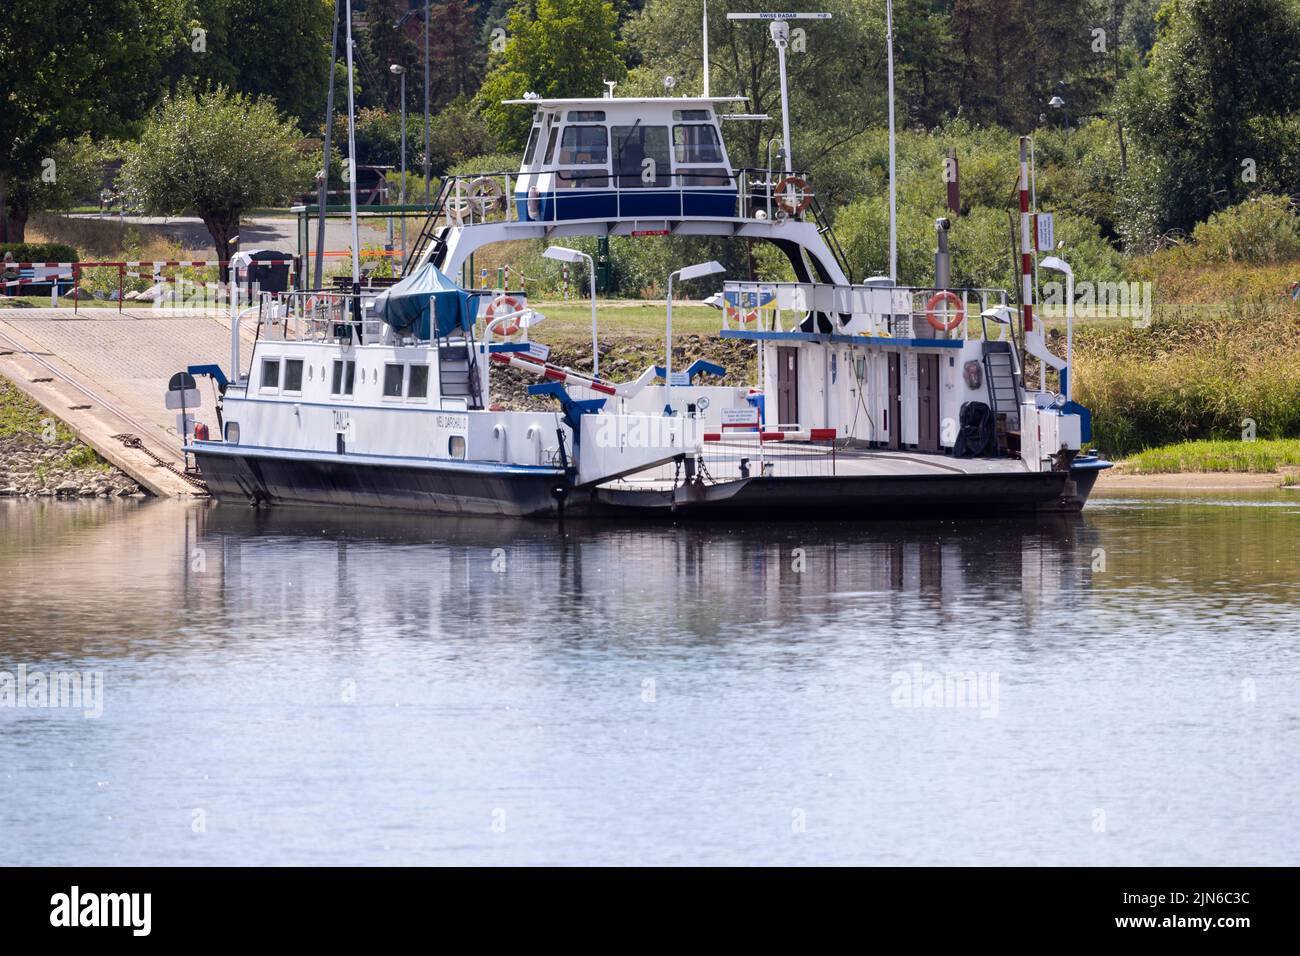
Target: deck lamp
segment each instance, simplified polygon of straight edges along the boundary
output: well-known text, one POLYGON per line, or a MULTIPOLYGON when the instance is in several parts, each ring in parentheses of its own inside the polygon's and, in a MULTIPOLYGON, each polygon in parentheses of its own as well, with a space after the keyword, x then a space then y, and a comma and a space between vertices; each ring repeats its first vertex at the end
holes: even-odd
POLYGON ((669 274, 667 288, 666 345, 665 384, 665 414, 672 414, 671 405, 671 345, 673 282, 675 277, 681 282, 725 272, 725 268, 715 260, 684 267, 669 274))
POLYGON ((591 311, 593 361, 593 376, 599 378, 599 364, 597 334, 596 290, 596 273, 592 257, 585 253, 567 247, 551 246, 543 251, 543 258, 570 263, 586 262, 589 271, 591 311))

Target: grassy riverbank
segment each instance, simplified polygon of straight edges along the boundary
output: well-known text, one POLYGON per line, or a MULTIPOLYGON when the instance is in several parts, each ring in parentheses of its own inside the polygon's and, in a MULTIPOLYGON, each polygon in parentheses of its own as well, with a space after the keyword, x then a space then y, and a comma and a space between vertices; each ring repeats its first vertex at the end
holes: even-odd
POLYGON ((1250 473, 1277 473, 1287 468, 1300 468, 1300 439, 1251 440, 1201 440, 1148 449, 1131 456, 1122 463, 1124 473, 1149 475, 1154 474, 1215 472, 1250 473))
POLYGON ((39 405, 29 399, 9 380, 0 376, 0 497, 123 497, 143 494, 137 484, 101 458, 94 450, 77 439, 67 427, 39 405))

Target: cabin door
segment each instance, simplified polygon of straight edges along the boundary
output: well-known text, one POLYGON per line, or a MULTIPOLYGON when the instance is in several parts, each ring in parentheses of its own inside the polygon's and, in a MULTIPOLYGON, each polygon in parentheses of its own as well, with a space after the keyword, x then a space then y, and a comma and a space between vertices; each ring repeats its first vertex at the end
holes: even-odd
POLYGON ((777 373, 778 425, 798 424, 798 349, 791 347, 777 347, 777 373))
POLYGON ((888 435, 887 448, 900 449, 901 423, 901 356, 897 353, 887 353, 888 385, 888 398, 884 425, 888 435))
POLYGON ((918 359, 918 420, 919 426, 918 449, 924 451, 938 452, 940 446, 939 387, 939 355, 919 354, 918 359))

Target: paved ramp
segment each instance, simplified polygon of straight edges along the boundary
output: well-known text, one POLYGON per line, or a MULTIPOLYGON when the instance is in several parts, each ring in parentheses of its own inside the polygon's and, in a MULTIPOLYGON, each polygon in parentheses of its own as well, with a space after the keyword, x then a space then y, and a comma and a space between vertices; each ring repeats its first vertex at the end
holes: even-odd
MULTIPOLYGON (((0 309, 0 373, 68 425, 79 437, 154 493, 168 496, 191 495, 202 490, 157 463, 156 457, 180 469, 182 462, 181 444, 175 428, 175 412, 164 408, 164 393, 170 376, 191 364, 216 363, 229 372, 230 322, 228 314, 212 310, 146 308, 118 310, 114 308, 62 309, 0 309), (129 448, 113 436, 130 433, 141 439, 144 449, 129 448)), ((214 392, 207 380, 199 380, 204 402, 196 417, 215 429, 214 392)), ((241 337, 245 340, 244 361, 250 353, 254 323, 248 323, 241 337)))

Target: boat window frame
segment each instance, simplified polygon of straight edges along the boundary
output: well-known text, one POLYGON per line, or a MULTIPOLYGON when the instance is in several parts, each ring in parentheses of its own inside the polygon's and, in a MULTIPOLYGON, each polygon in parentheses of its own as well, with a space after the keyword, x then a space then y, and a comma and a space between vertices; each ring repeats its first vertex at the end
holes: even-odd
MULTIPOLYGON (((674 170, 673 163, 674 152, 671 124, 646 124, 638 117, 635 122, 622 126, 611 125, 610 130, 611 145, 609 154, 611 175, 616 189, 664 189, 673 187, 674 170), (621 128, 629 133, 640 131, 640 140, 644 144, 647 130, 660 129, 665 132, 666 162, 661 164, 656 158, 655 173, 655 182, 647 184, 641 180, 641 169, 639 165, 636 173, 629 175, 622 173, 621 155, 623 151, 622 146, 614 145, 619 139, 618 132, 621 128), (624 184, 624 179, 631 179, 636 181, 629 184, 624 184)), ((630 134, 622 142, 630 142, 630 134)), ((642 150, 642 162, 647 154, 642 150)))
POLYGON ((672 151, 674 170, 683 167, 707 166, 716 167, 720 165, 727 165, 727 159, 720 132, 715 124, 707 122, 675 122, 672 126, 672 130, 670 138, 672 151), (699 148, 683 144, 679 146, 676 141, 677 131, 690 127, 700 127, 708 129, 712 132, 714 139, 712 146, 716 148, 718 158, 714 160, 678 160, 678 149, 699 148))
POLYGON ((405 396, 407 401, 427 404, 429 399, 429 388, 431 380, 432 367, 430 363, 411 363, 404 377, 405 381, 405 396), (424 370, 424 395, 413 395, 411 389, 414 382, 416 370, 424 370))
POLYGON ((381 384, 381 399, 386 402, 401 401, 404 397, 406 374, 406 364, 399 362, 384 362, 384 375, 381 384), (400 374, 397 383, 397 390, 395 394, 389 394, 389 368, 397 368, 400 374))
POLYGON ((541 138, 542 124, 539 117, 531 127, 528 143, 525 150, 523 164, 525 168, 531 166, 534 160, 539 142, 541 138))
POLYGON ((350 400, 354 398, 356 374, 356 359, 337 358, 332 360, 333 364, 331 368, 330 393, 331 397, 350 400), (337 378, 342 391, 335 391, 335 378, 334 371, 336 367, 339 373, 337 378))
POLYGON ((608 171, 611 161, 611 134, 609 126, 599 123, 575 123, 562 126, 559 142, 559 152, 556 156, 554 164, 557 172, 560 167, 582 167, 586 168, 601 167, 608 171), (566 146, 566 140, 571 131, 575 132, 584 130, 599 130, 602 136, 604 159, 600 161, 582 161, 576 158, 569 160, 563 159, 566 149, 571 151, 575 157, 585 152, 590 152, 590 148, 580 145, 566 146))
POLYGON ((281 356, 268 356, 262 355, 259 370, 259 393, 279 394, 282 372, 281 356), (274 364, 276 368, 275 379, 275 385, 266 385, 266 371, 268 364, 274 364))
POLYGON ((283 361, 283 370, 281 374, 281 389, 284 394, 289 395, 301 396, 303 392, 303 373, 306 363, 304 359, 300 358, 285 357, 283 361), (298 367, 298 388, 289 388, 289 366, 295 363, 298 367))
POLYGON ((447 449, 448 453, 447 458, 454 460, 465 460, 467 453, 467 439, 465 435, 453 434, 448 437, 447 449))

